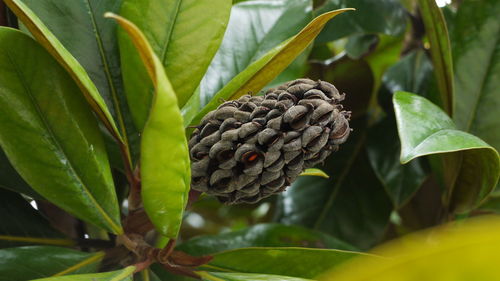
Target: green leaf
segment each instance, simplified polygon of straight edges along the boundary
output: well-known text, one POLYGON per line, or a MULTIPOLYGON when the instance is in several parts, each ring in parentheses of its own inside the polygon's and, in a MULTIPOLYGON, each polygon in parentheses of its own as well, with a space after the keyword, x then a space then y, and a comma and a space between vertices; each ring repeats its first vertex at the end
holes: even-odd
POLYGON ((405 32, 406 22, 405 10, 398 1, 392 0, 380 0, 376 1, 370 0, 326 0, 323 6, 316 10, 316 15, 331 10, 351 7, 356 9, 356 13, 342 15, 333 22, 326 25, 324 29, 318 37, 316 44, 324 43, 342 38, 357 33, 382 33, 387 35, 396 36, 400 35, 405 32))
POLYGON ((299 175, 302 176, 315 176, 324 178, 328 179, 329 177, 330 176, 323 171, 319 169, 315 168, 310 168, 305 170, 299 175))
POLYGON ((203 269, 234 272, 249 273, 274 274, 304 278, 312 278, 324 272, 330 268, 337 266, 350 259, 364 254, 362 253, 337 250, 316 249, 302 248, 259 248, 243 248, 215 254, 213 260, 207 265, 200 267, 203 269))
MULTIPOLYGON (((143 31, 145 36, 149 41, 153 50, 165 67, 165 71, 170 80, 177 97, 179 107, 183 106, 194 92, 206 71, 222 40, 231 9, 231 2, 227 0, 175 0, 171 1, 157 0, 141 0, 137 1, 125 0, 121 10, 121 15, 134 23, 143 31)), ((142 130, 147 119, 152 100, 153 86, 149 81, 147 72, 130 39, 124 33, 119 33, 120 48, 126 93, 137 127, 142 130)))
POLYGON ((106 14, 110 17, 115 18, 132 39, 155 86, 155 92, 150 112, 142 134, 141 143, 141 193, 144 207, 149 217, 160 233, 169 238, 175 238, 178 234, 188 196, 190 184, 190 165, 188 148, 184 130, 183 121, 174 91, 166 75, 160 60, 154 53, 146 38, 134 24, 124 18, 111 14, 106 14))
POLYGON ((310 0, 297 0, 257 1, 253 0, 238 4, 233 6, 227 30, 222 43, 200 85, 200 94, 202 105, 206 105, 212 98, 219 91, 236 76, 254 62, 287 39, 299 32, 312 18, 312 4, 310 0))
POLYGON ((421 161, 412 161, 404 165, 399 162, 399 155, 401 150, 401 146, 398 139, 396 123, 393 117, 388 117, 383 120, 369 129, 367 145, 367 152, 372 167, 375 173, 384 186, 395 207, 399 208, 407 202, 422 185, 427 176, 423 168, 421 161))
POLYGON ((413 159, 426 155, 446 153, 451 153, 445 168, 456 174, 448 175, 449 190, 452 194, 452 208, 457 212, 466 212, 479 205, 491 192, 497 183, 500 173, 500 163, 498 152, 492 147, 477 137, 456 129, 452 120, 438 107, 422 97, 405 92, 397 92, 393 99, 398 129, 402 147, 400 159, 402 163, 407 163, 413 159), (460 168, 455 170, 455 166, 460 168))
POLYGON ((206 235, 193 238, 178 246, 177 249, 196 256, 206 255, 228 250, 247 247, 300 247, 298 246, 313 248, 331 248, 343 250, 356 250, 354 247, 331 236, 320 232, 293 225, 289 226, 278 224, 259 224, 248 228, 236 231, 223 233, 216 235, 206 235))
POLYGON ((405 237, 389 243, 374 250, 377 254, 389 257, 385 259, 369 259, 361 257, 317 278, 322 281, 350 281, 373 280, 394 280, 403 281, 426 280, 455 281, 484 280, 498 280, 498 264, 497 259, 500 248, 500 224, 498 218, 493 217, 483 218, 466 221, 461 225, 450 225, 405 237))
POLYGON ((346 54, 353 59, 358 59, 374 49, 374 47, 378 44, 379 40, 378 36, 373 34, 356 34, 351 36, 348 41, 345 47, 346 54))
POLYGON ((74 250, 65 248, 46 246, 27 246, 23 247, 4 249, 0 250, 0 277, 0 281, 25 281, 40 278, 70 274, 77 274, 96 272, 100 263, 104 256, 104 252, 88 253, 81 252, 74 250))
POLYGON ((294 60, 314 39, 328 21, 337 15, 352 9, 343 9, 326 13, 317 17, 296 35, 282 43, 261 57, 250 65, 236 76, 220 90, 192 121, 191 124, 197 124, 205 114, 214 109, 219 105, 221 99, 236 99, 248 93, 256 94, 268 83, 270 82, 294 60))
POLYGON ((313 281, 309 279, 298 278, 285 276, 264 274, 257 274, 235 273, 230 273, 210 272, 198 271, 197 274, 201 276, 203 280, 210 281, 313 281))
MULTIPOLYGON (((426 97, 428 93, 431 76, 433 71, 433 67, 431 62, 423 51, 415 51, 405 56, 396 64, 387 70, 383 77, 383 82, 390 91, 392 93, 399 91, 406 91, 416 93, 422 96, 426 97)), ((391 96, 391 103, 392 101, 392 95, 391 96)))
POLYGON ((430 45, 430 50, 440 95, 444 110, 452 117, 453 112, 453 101, 454 97, 453 80, 453 68, 450 41, 445 20, 443 15, 435 0, 419 0, 418 2, 423 22, 425 26, 426 32, 430 45))
POLYGON ((93 110, 109 131, 117 140, 122 141, 122 138, 119 132, 108 108, 88 74, 80 63, 71 54, 47 27, 37 15, 26 6, 22 0, 6 0, 4 1, 35 37, 58 61, 69 73, 78 86, 93 110))
POLYGON ((399 158, 401 147, 397 133, 397 129, 395 120, 393 116, 392 95, 398 91, 410 91, 418 93, 421 95, 426 95, 428 91, 429 81, 432 77, 432 65, 430 60, 423 51, 417 51, 409 54, 404 57, 387 71, 383 77, 384 87, 389 91, 381 91, 379 99, 389 116, 379 122, 369 129, 368 135, 367 150, 371 165, 373 169, 384 186, 395 207, 398 208, 405 204, 421 186, 427 175, 423 168, 423 164, 421 160, 416 160, 404 165, 400 163, 399 158))
POLYGON ((84 274, 66 276, 58 277, 52 277, 40 279, 32 280, 33 281, 133 281, 133 274, 136 269, 134 266, 129 266, 123 269, 115 271, 102 273, 84 274))
POLYGON ((277 218, 279 222, 286 224, 296 224, 322 231, 353 245, 360 249, 368 249, 381 239, 388 223, 392 205, 382 185, 372 170, 364 150, 365 136, 366 130, 361 122, 351 122, 351 126, 356 129, 351 133, 348 141, 340 147, 339 151, 326 160, 324 170, 331 176, 329 180, 317 177, 299 177, 280 197, 277 209, 277 218))
POLYGON ((81 65, 85 70, 105 102, 119 128, 125 144, 129 143, 128 135, 133 136, 138 133, 133 125, 123 91, 118 48, 118 41, 116 37, 116 23, 107 20, 102 16, 106 12, 117 12, 123 0, 109 0, 105 1, 95 0, 60 1, 56 0, 21 0, 40 20, 81 65))
POLYGON ((96 121, 83 97, 77 94, 78 88, 63 69, 46 51, 27 35, 13 29, 1 28, 0 33, 0 68, 2 72, 0 79, 0 107, 5 109, 0 116, 0 144, 14 167, 29 185, 47 199, 65 210, 84 220, 117 234, 121 233, 119 209, 103 140, 96 121))
POLYGON ((22 193, 34 198, 41 199, 39 198, 43 198, 27 184, 12 166, 10 162, 5 154, 0 147, 0 187, 6 189, 13 191, 22 193))
POLYGON ((71 240, 65 239, 63 235, 51 227, 49 222, 38 212, 19 194, 5 190, 0 190, 0 213, 2 217, 2 222, 0 226, 0 248, 31 244, 44 244, 64 246, 73 246, 75 243, 71 240))
POLYGON ((475 1, 466 1, 460 6, 455 23, 454 31, 452 35, 453 56, 455 75, 455 84, 456 94, 453 118, 459 129, 469 132, 479 137, 500 152, 500 118, 498 118, 498 110, 500 106, 500 97, 498 90, 500 86, 500 23, 497 16, 500 12, 500 2, 488 0, 479 2, 475 1))

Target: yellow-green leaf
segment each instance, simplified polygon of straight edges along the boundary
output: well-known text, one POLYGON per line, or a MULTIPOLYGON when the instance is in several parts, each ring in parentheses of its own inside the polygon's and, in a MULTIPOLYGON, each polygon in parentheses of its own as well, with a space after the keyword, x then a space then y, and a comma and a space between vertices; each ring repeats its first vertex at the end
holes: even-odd
POLYGON ((329 177, 330 176, 323 171, 319 169, 315 168, 310 168, 308 169, 307 169, 300 174, 300 176, 314 176, 326 178, 328 179, 329 177))
POLYGON ((384 245, 373 251, 378 254, 390 258, 384 259, 371 259, 364 257, 355 258, 318 279, 322 281, 350 281, 373 280, 392 280, 403 281, 426 280, 453 281, 486 280, 500 280, 498 272, 498 254, 500 250, 500 220, 496 217, 482 218, 466 221, 464 225, 450 225, 402 238, 384 245))
POLYGON ((109 272, 99 273, 85 274, 73 275, 57 277, 52 277, 33 280, 31 281, 133 281, 133 274, 136 270, 135 266, 129 266, 120 270, 109 272))
POLYGON ((141 156, 140 160, 141 170, 142 197, 145 210, 158 231, 169 238, 175 238, 178 233, 187 201, 190 182, 190 168, 189 155, 182 118, 175 93, 166 75, 161 62, 155 54, 147 40, 140 30, 131 22, 116 15, 107 12, 106 16, 116 19, 132 39, 147 70, 155 87, 155 92, 149 114, 141 138, 141 156))

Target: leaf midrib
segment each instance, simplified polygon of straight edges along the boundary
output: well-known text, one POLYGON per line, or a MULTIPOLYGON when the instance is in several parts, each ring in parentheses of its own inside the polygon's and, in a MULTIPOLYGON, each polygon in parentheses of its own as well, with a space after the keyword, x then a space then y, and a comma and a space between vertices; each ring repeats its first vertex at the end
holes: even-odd
POLYGON ((94 31, 95 38, 101 60, 103 65, 103 69, 105 74, 108 86, 113 102, 114 109, 119 123, 124 143, 128 148, 128 135, 126 129, 122 110, 121 109, 119 100, 116 88, 112 78, 109 63, 106 57, 104 49, 104 44, 101 37, 100 32, 97 26, 94 11, 90 2, 90 0, 82 0, 86 3, 84 3, 88 9, 88 13, 92 27, 94 31))
POLYGON ((479 89, 478 96, 475 103, 469 119, 467 124, 466 131, 469 132, 471 131, 471 127, 475 120, 477 116, 477 112, 480 101, 484 95, 483 89, 484 89, 489 74, 493 65, 492 59, 495 55, 497 48, 495 47, 499 44, 500 40, 500 25, 498 25, 497 30, 497 35, 494 43, 492 46, 492 50, 489 57, 487 61, 487 67, 483 77, 482 78, 481 83, 479 89))
POLYGON ((160 57, 162 64, 166 64, 165 61, 167 52, 170 46, 173 32, 175 28, 177 20, 178 20, 181 3, 184 1, 182 0, 178 0, 174 9, 171 15, 172 20, 171 24, 167 30, 167 39, 162 47, 160 57))
POLYGON ((49 124, 42 112, 32 93, 30 88, 26 86, 27 84, 24 76, 20 70, 21 69, 12 58, 9 49, 4 49, 6 56, 10 62, 14 67, 16 74, 21 82, 22 86, 27 94, 33 105, 38 114, 38 116, 42 122, 52 140, 52 143, 61 151, 63 155, 67 160, 67 165, 77 180, 80 184, 83 190, 97 210, 101 215, 109 224, 114 231, 120 232, 120 227, 117 226, 106 212, 102 208, 97 202, 74 168, 70 158, 68 158, 66 153, 56 137, 49 124))

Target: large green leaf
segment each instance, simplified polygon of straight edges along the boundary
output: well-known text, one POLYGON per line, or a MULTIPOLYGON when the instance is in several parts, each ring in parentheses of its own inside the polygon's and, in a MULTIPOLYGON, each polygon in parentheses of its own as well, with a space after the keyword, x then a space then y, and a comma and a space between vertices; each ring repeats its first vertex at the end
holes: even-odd
POLYGON ((35 37, 59 62, 69 73, 79 87, 91 107, 109 131, 117 140, 122 141, 122 138, 109 110, 106 105, 96 86, 93 82, 84 68, 47 27, 39 17, 21 0, 6 0, 4 1, 35 37))
POLYGON ((141 193, 144 207, 149 217, 160 233, 170 238, 175 238, 179 231, 185 206, 187 202, 190 183, 190 165, 188 148, 182 118, 175 93, 165 73, 164 68, 143 34, 133 23, 121 17, 109 13, 109 16, 115 18, 129 35, 137 49, 155 87, 155 92, 148 118, 143 131, 141 141, 141 193))
POLYGON ((337 250, 316 249, 302 248, 259 248, 243 248, 215 254, 213 260, 207 265, 200 267, 212 270, 231 272, 271 274, 307 278, 312 278, 324 272, 330 268, 337 266, 350 259, 364 254, 362 253, 337 250))
POLYGON ((432 64, 423 51, 417 51, 409 54, 403 58, 386 72, 383 78, 384 88, 388 91, 380 91, 379 100, 388 112, 388 116, 375 125, 370 128, 368 133, 367 150, 370 162, 373 169, 384 186, 395 206, 398 208, 405 204, 418 189, 426 178, 426 174, 423 168, 421 159, 417 159, 407 164, 403 165, 399 162, 399 157, 401 145, 398 139, 396 123, 392 113, 393 109, 392 102, 392 95, 397 91, 409 91, 425 95, 427 92, 429 81, 432 77, 432 64))
POLYGON ((355 247, 326 234, 316 231, 297 226, 289 226, 278 224, 259 224, 248 228, 232 232, 223 233, 216 235, 208 235, 193 238, 178 246, 177 249, 197 256, 206 255, 228 250, 246 247, 289 247, 298 246, 316 248, 333 248, 343 250, 355 250, 355 247))
MULTIPOLYGON (((194 92, 206 71, 222 40, 231 9, 231 2, 227 0, 174 0, 170 1, 160 0, 125 0, 121 10, 121 15, 134 23, 142 30, 149 41, 153 50, 161 61, 176 93, 179 107, 183 106, 194 92)), ((134 48, 133 44, 125 34, 119 34, 120 48, 123 72, 127 98, 137 126, 142 130, 147 119, 152 100, 153 86, 149 81, 148 74, 134 48)))
POLYGON ((40 194, 58 206, 80 218, 115 233, 121 233, 120 216, 112 178, 104 145, 97 123, 83 97, 77 94, 78 88, 63 69, 44 49, 28 36, 19 31, 4 28, 0 29, 0 67, 2 71, 0 78, 0 107, 4 109, 0 117, 0 144, 12 164, 27 183, 40 194))
MULTIPOLYGON (((414 51, 404 57, 393 66, 387 70, 382 79, 386 88, 393 94, 398 91, 406 91, 419 94, 418 95, 427 97, 428 95, 430 81, 432 78, 433 67, 431 62, 428 58, 424 51, 414 51)), ((392 104, 392 95, 390 97, 392 104)))
POLYGON ((206 105, 211 100, 213 96, 238 74, 277 45, 299 32, 312 18, 312 2, 308 0, 297 0, 257 1, 253 0, 234 5, 231 11, 231 17, 223 41, 200 86, 200 93, 202 105, 206 105))
POLYGON ((479 137, 500 151, 500 119, 498 113, 500 106, 500 21, 497 20, 500 13, 500 2, 493 0, 486 1, 466 1, 461 5, 456 18, 454 30, 452 34, 453 58, 454 64, 456 97, 454 105, 454 119, 459 129, 469 132, 479 137))
POLYGON ((136 269, 134 266, 129 266, 123 269, 115 271, 102 273, 84 274, 72 275, 68 276, 56 277, 52 277, 40 279, 32 280, 33 281, 133 281, 133 274, 136 269))
POLYGON ((235 273, 208 272, 201 271, 196 273, 201 276, 203 280, 208 281, 311 281, 313 280, 300 278, 278 275, 262 274, 235 273))
POLYGON ((453 281, 488 280, 499 280, 497 259, 500 248, 500 224, 497 217, 483 218, 467 221, 463 224, 458 226, 451 225, 412 235, 389 243, 380 247, 374 251, 381 255, 392 257, 384 259, 369 259, 362 257, 337 268, 317 279, 324 281, 396 280, 401 281, 430 280, 453 281))
POLYGON ((104 256, 104 252, 90 253, 85 253, 70 249, 57 247, 45 246, 27 246, 23 247, 4 249, 0 250, 0 281, 25 281, 40 278, 70 274, 78 274, 96 272, 101 261, 104 256))
POLYGON ((453 101, 454 97, 453 82, 453 68, 450 41, 445 20, 443 15, 435 0, 419 0, 418 2, 423 22, 425 26, 426 32, 430 45, 430 51, 434 67, 434 71, 436 76, 442 105, 445 111, 451 116, 453 112, 453 101))
POLYGON ((0 212, 2 219, 0 226, 0 248, 31 244, 45 244, 66 246, 70 246, 74 245, 73 240, 65 239, 63 235, 51 227, 48 221, 39 213, 19 194, 5 190, 0 190, 0 212))
POLYGON ((456 129, 452 120, 438 107, 422 97, 405 92, 397 92, 393 99, 398 129, 402 147, 400 161, 407 164, 412 159, 426 155, 446 153, 452 153, 446 158, 445 173, 449 170, 447 183, 452 183, 448 188, 452 195, 451 208, 456 212, 465 212, 479 205, 490 193, 497 183, 500 173, 500 162, 498 152, 492 147, 477 137, 456 129))
POLYGON ((341 9, 323 14, 317 17, 313 20, 295 36, 285 41, 262 56, 233 78, 216 94, 212 97, 210 101, 196 116, 190 124, 197 124, 205 114, 214 109, 220 104, 220 100, 235 99, 249 93, 256 94, 270 82, 294 60, 314 39, 328 21, 337 15, 352 9, 341 9))
POLYGON ((118 47, 118 41, 116 37, 116 23, 107 20, 102 16, 106 12, 115 12, 119 10, 122 0, 85 0, 69 1, 47 0, 21 0, 57 38, 60 42, 83 67, 101 95, 119 127, 124 142, 128 144, 128 135, 134 136, 136 132, 124 97, 121 74, 118 47))
POLYGON ((323 169, 332 177, 328 180, 316 177, 301 177, 285 192, 280 197, 278 208, 278 219, 281 223, 290 224, 297 224, 312 228, 328 233, 361 249, 368 249, 381 239, 389 220, 389 216, 392 209, 391 202, 382 185, 372 170, 364 150, 366 130, 361 122, 350 122, 354 130, 346 143, 341 146, 339 151, 328 158, 323 169))
POLYGON ((406 25, 406 20, 405 11, 399 2, 395 0, 326 0, 324 4, 315 12, 318 14, 335 9, 351 7, 356 9, 355 13, 342 15, 334 22, 327 24, 324 29, 318 37, 316 43, 324 43, 342 38, 349 35, 360 33, 381 33, 394 36, 400 35, 405 31, 406 25))
POLYGON ((11 165, 10 162, 1 148, 0 149, 0 188, 2 188, 22 193, 38 199, 42 197, 28 185, 11 165))
POLYGON ((396 123, 393 117, 388 117, 369 129, 367 147, 368 156, 373 170, 384 186, 395 207, 398 208, 405 204, 421 186, 427 176, 419 159, 403 165, 399 161, 399 155, 401 148, 398 138, 397 132, 396 123))

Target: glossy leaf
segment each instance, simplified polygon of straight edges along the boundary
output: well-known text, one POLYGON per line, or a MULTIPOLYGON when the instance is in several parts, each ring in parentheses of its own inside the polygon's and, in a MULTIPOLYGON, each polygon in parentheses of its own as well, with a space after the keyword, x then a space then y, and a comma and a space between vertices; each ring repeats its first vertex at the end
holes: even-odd
POLYGON ((339 151, 327 159, 323 169, 332 177, 328 180, 316 177, 299 177, 280 197, 277 213, 278 221, 285 224, 296 224, 322 231, 351 244, 360 249, 366 249, 371 247, 380 240, 386 228, 392 208, 390 200, 380 182, 372 170, 364 150, 365 136, 365 130, 362 123, 358 122, 351 122, 351 126, 355 129, 351 134, 347 142, 340 147, 339 151))
POLYGON ((138 134, 133 125, 123 91, 116 30, 116 23, 107 20, 102 16, 106 12, 117 12, 121 6, 122 0, 85 0, 69 1, 47 0, 21 0, 40 20, 81 65, 85 70, 105 102, 110 112, 118 126, 125 143, 129 143, 128 137, 138 134))
POLYGON ((184 130, 183 121, 174 91, 166 75, 160 60, 154 53, 146 38, 136 26, 124 18, 111 14, 106 15, 115 19, 129 35, 137 49, 155 87, 155 92, 150 112, 142 134, 141 143, 141 193, 144 207, 149 217, 160 233, 170 238, 175 238, 178 234, 188 196, 190 184, 190 169, 189 154, 184 130))
POLYGON ((0 226, 0 248, 33 244, 44 244, 66 246, 70 246, 74 245, 73 240, 65 239, 63 235, 50 226, 50 223, 39 213, 19 194, 5 190, 0 190, 0 212, 2 219, 0 226))
POLYGON ((337 266, 352 258, 365 254, 357 252, 353 252, 336 250, 297 248, 243 248, 215 254, 211 262, 207 265, 200 267, 211 270, 248 273, 273 274, 304 278, 312 278, 324 272, 330 268, 337 266))
POLYGON ((444 169, 450 169, 453 174, 455 164, 459 167, 458 171, 453 181, 446 181, 454 185, 448 187, 452 194, 452 208, 457 212, 466 212, 480 204, 491 192, 497 183, 500 173, 500 162, 498 152, 482 140, 472 135, 456 129, 452 120, 438 107, 424 98, 405 92, 397 92, 393 99, 398 129, 402 147, 400 161, 407 164, 412 159, 426 155, 446 153, 452 153, 450 158, 451 164, 446 165, 444 169))
MULTIPOLYGON (((416 93, 421 96, 428 97, 428 92, 430 87, 433 69, 431 61, 423 51, 416 51, 407 55, 386 71, 383 77, 383 82, 389 91, 393 94, 398 91, 406 91, 416 93)), ((390 97, 390 101, 392 104, 392 94, 390 97)))
POLYGON ((276 275, 262 274, 256 274, 234 273, 208 272, 200 271, 196 273, 201 276, 203 280, 208 281, 311 281, 310 279, 306 279, 293 277, 276 275))
POLYGON ((281 44, 265 54, 242 71, 220 90, 192 121, 191 124, 197 124, 205 114, 214 109, 219 105, 221 99, 236 99, 248 93, 256 94, 268 83, 270 82, 298 56, 314 39, 328 21, 337 15, 352 9, 343 9, 326 13, 317 17, 296 35, 281 44))
POLYGON ((97 271, 99 264, 104 256, 104 252, 91 253, 87 253, 65 248, 45 246, 28 246, 23 247, 4 249, 0 250, 0 260, 3 260, 0 264, 0 280, 5 281, 25 281, 40 278, 59 275, 88 273, 97 271))
POLYGON ((133 266, 129 266, 123 269, 115 271, 102 273, 84 274, 56 277, 52 277, 40 279, 32 280, 33 281, 133 281, 133 274, 136 268, 133 266))
POLYGON ((97 123, 83 97, 74 94, 79 90, 69 76, 46 51, 28 36, 18 31, 3 28, 0 32, 0 67, 3 71, 0 77, 0 107, 4 109, 0 117, 0 144, 14 167, 32 188, 56 205, 82 219, 117 234, 121 233, 120 218, 116 195, 104 145, 97 123))
POLYGON ((430 51, 431 55, 440 95, 444 110, 452 117, 453 112, 453 101, 454 97, 453 80, 453 68, 450 41, 445 20, 443 15, 435 0, 419 0, 418 2, 423 22, 425 26, 426 32, 430 45, 430 51))
POLYGON ((422 185, 427 175, 423 168, 421 161, 416 160, 403 165, 399 161, 399 155, 401 148, 398 138, 396 124, 394 118, 386 118, 371 128, 368 133, 367 150, 369 160, 375 173, 384 186, 395 207, 398 208, 406 203, 422 185))
POLYGON ((452 34, 453 58, 454 64, 456 97, 454 105, 454 119, 459 129, 469 132, 479 137, 499 151, 500 147, 500 119, 498 113, 500 106, 500 97, 498 90, 500 86, 500 23, 497 16, 500 12, 500 2, 493 0, 479 2, 475 1, 466 1, 461 5, 456 17, 454 32, 452 34))
POLYGON ((399 208, 409 200, 422 184, 426 177, 426 173, 423 169, 423 165, 422 160, 416 160, 406 164, 402 165, 399 160, 400 150, 401 146, 398 139, 396 123, 393 115, 392 96, 395 92, 404 90, 426 95, 429 87, 429 82, 432 77, 432 66, 431 62, 423 51, 417 51, 409 54, 404 57, 396 64, 387 70, 383 78, 384 87, 388 91, 382 91, 379 95, 379 101, 387 112, 390 115, 369 129, 367 145, 367 150, 371 165, 377 176, 383 184, 395 207, 399 208))
POLYGON ((121 136, 113 119, 110 112, 95 85, 84 68, 47 27, 39 17, 21 0, 6 0, 5 2, 9 7, 24 24, 40 43, 52 54, 71 76, 78 86, 93 110, 101 120, 106 127, 115 138, 121 141, 121 136))
MULTIPOLYGON (((180 108, 185 104, 198 86, 221 42, 228 21, 231 8, 231 2, 227 0, 176 0, 172 1, 156 0, 141 0, 137 1, 125 0, 121 10, 121 15, 136 24, 142 31, 150 43, 153 50, 165 67, 165 71, 177 96, 177 101, 180 108)), ((143 66, 141 60, 128 36, 122 32, 119 37, 123 72, 127 97, 134 119, 138 128, 142 129, 147 119, 152 99, 153 85, 149 81, 147 71, 143 66)))
POLYGON ((245 229, 213 235, 206 235, 193 238, 178 246, 177 249, 196 256, 201 256, 234 249, 248 247, 292 247, 327 248, 331 248, 343 250, 355 250, 355 247, 326 234, 297 226, 289 226, 277 224, 258 224, 245 229))
POLYGON ((368 34, 358 34, 350 37, 345 47, 346 54, 353 59, 358 59, 374 49, 374 47, 378 44, 379 40, 378 35, 368 34))
POLYGON ((222 43, 200 85, 200 94, 202 105, 206 105, 212 98, 219 91, 236 76, 269 51, 297 33, 312 19, 312 4, 310 0, 294 0, 260 1, 251 0, 233 6, 228 26, 222 43))
POLYGON ((42 197, 28 185, 11 165, 10 162, 1 148, 0 149, 0 188, 8 189, 9 190, 19 192, 38 199, 42 197))
POLYGON ((323 171, 319 169, 315 168, 310 168, 305 170, 299 175, 302 176, 315 176, 324 178, 328 179, 329 177, 330 176, 323 171))
POLYGON ((362 33, 382 33, 387 35, 396 36, 400 35, 405 31, 406 23, 405 11, 399 2, 394 0, 326 0, 322 6, 316 10, 317 14, 336 9, 351 7, 356 9, 355 13, 346 14, 341 16, 333 22, 326 25, 325 28, 318 37, 316 44, 324 43, 342 38, 353 34, 362 33))
POLYGON ((412 235, 389 243, 374 250, 377 254, 390 257, 386 259, 369 259, 362 257, 329 272, 318 279, 322 281, 350 281, 373 280, 397 280, 401 281, 420 280, 458 281, 477 280, 498 280, 498 268, 497 257, 500 250, 500 239, 498 235, 500 224, 497 218, 483 218, 467 221, 462 225, 455 226, 451 225, 412 235))

